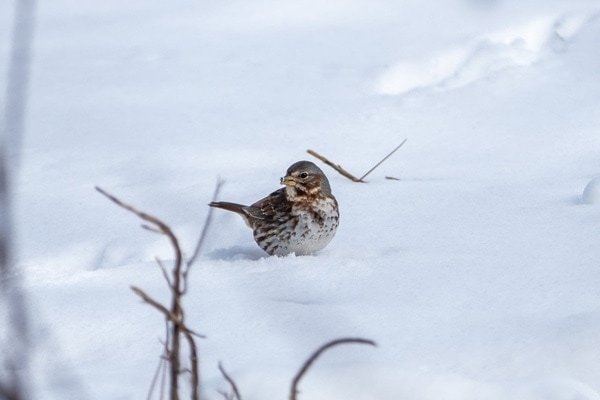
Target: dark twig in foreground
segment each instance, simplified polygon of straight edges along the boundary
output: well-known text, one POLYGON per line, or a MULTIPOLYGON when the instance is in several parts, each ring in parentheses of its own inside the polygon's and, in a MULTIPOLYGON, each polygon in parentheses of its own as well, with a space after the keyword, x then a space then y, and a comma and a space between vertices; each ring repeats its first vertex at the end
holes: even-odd
MULTIPOLYGON (((152 306, 165 316, 167 323, 167 338, 165 345, 164 354, 169 366, 170 386, 169 400, 179 400, 179 378, 183 372, 191 373, 191 400, 199 400, 199 389, 200 385, 197 348, 194 337, 204 337, 189 329, 185 324, 184 311, 182 304, 182 298, 185 293, 187 285, 187 275, 192 263, 184 263, 181 249, 177 238, 168 225, 152 215, 145 213, 109 194, 100 188, 96 187, 99 192, 121 207, 135 214, 150 224, 143 224, 142 227, 153 232, 163 234, 168 237, 175 253, 175 258, 171 278, 162 263, 158 259, 157 262, 166 280, 172 295, 170 309, 155 300, 139 288, 132 285, 131 289, 146 303, 152 306), (188 342, 190 368, 183 370, 181 364, 182 338, 188 342)), ((207 222, 194 256, 199 252, 205 235, 207 222)), ((151 386, 150 398, 155 387, 155 378, 151 386)))
POLYGON ((325 344, 318 349, 309 357, 300 370, 294 378, 292 383, 290 395, 290 400, 297 400, 298 388, 299 383, 303 376, 322 353, 331 348, 338 345, 345 344, 355 343, 356 344, 364 344, 373 346, 377 346, 375 342, 371 340, 359 338, 344 338, 340 339, 334 340, 325 344))
POLYGON ((398 150, 407 140, 408 139, 404 139, 398 146, 387 155, 373 167, 360 178, 361 181, 373 171, 386 160, 398 150))
POLYGON ((323 162, 327 165, 331 167, 339 173, 352 181, 356 182, 365 183, 363 181, 342 168, 341 166, 334 163, 329 160, 323 156, 313 150, 309 149, 306 152, 323 162))
POLYGON ((134 292, 146 303, 152 306, 162 313, 168 320, 176 324, 180 323, 179 317, 172 313, 172 312, 145 293, 144 291, 134 286, 131 286, 130 289, 134 292))
POLYGON ((184 334, 189 334, 201 338, 205 338, 205 336, 197 333, 189 329, 183 322, 180 317, 178 317, 165 307, 159 303, 147 294, 142 290, 134 286, 130 286, 131 290, 135 292, 144 302, 152 306, 162 313, 169 321, 179 325, 184 334))
POLYGON ((218 367, 225 380, 230 384, 233 395, 231 396, 224 394, 224 395, 227 399, 236 400, 241 400, 241 397, 238 389, 236 384, 232 378, 228 375, 221 363, 219 363, 218 367))
MULTIPOLYGON (((31 322, 24 292, 22 286, 20 274, 15 268, 15 261, 13 251, 13 218, 12 199, 13 189, 12 180, 17 171, 25 129, 30 79, 31 61, 35 29, 36 0, 22 0, 10 3, 15 5, 14 20, 10 42, 10 51, 2 54, 8 56, 7 70, 1 85, 6 91, 0 104, 0 193, 0 347, 3 351, 0 355, 0 398, 11 400, 23 400, 29 398, 31 373, 30 369, 31 359, 35 345, 30 329, 31 322)), ((8 11, 8 6, 2 9, 8 11)))

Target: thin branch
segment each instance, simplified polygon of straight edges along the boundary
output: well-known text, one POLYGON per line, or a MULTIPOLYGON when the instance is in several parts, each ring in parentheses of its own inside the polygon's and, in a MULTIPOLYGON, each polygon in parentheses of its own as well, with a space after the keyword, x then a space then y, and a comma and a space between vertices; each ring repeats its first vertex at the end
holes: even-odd
POLYGON ((134 286, 130 286, 131 290, 141 297, 143 301, 152 306, 162 313, 170 321, 181 328, 184 333, 188 333, 194 336, 201 338, 206 338, 204 335, 196 333, 188 328, 183 322, 181 318, 161 304, 156 301, 142 290, 134 286))
POLYGON ((192 384, 192 399, 199 399, 199 390, 200 382, 198 362, 197 348, 192 334, 185 326, 183 331, 185 336, 188 341, 188 344, 190 348, 190 360, 192 368, 191 372, 192 384))
MULTIPOLYGON (((187 273, 199 254, 202 248, 210 225, 212 220, 213 211, 213 207, 210 207, 200 236, 193 254, 187 262, 187 271, 183 274, 187 275, 187 273)), ((220 178, 217 182, 215 189, 213 193, 212 202, 216 201, 221 188, 224 183, 220 178)))
POLYGON ((341 166, 334 163, 329 160, 323 156, 313 150, 309 149, 306 152, 323 162, 327 165, 331 167, 339 173, 345 177, 355 182, 364 183, 363 181, 342 168, 341 166))
POLYGON ((152 215, 145 213, 122 201, 97 186, 96 190, 121 207, 133 213, 143 220, 153 225, 168 237, 175 253, 175 258, 173 270, 173 281, 170 288, 173 296, 171 310, 168 310, 163 306, 151 298, 138 288, 132 287, 132 290, 148 303, 157 309, 173 322, 172 329, 170 355, 170 398, 173 400, 178 400, 179 396, 178 391, 178 379, 180 366, 179 353, 180 333, 185 328, 182 320, 182 309, 180 303, 180 298, 182 294, 181 285, 181 268, 183 259, 181 249, 177 238, 168 225, 152 215))
MULTIPOLYGON (((170 344, 170 396, 170 400, 179 400, 179 380, 181 363, 180 356, 180 343, 182 330, 184 329, 183 320, 183 309, 181 303, 182 290, 181 281, 183 278, 181 273, 182 263, 182 253, 177 240, 170 230, 172 237, 172 245, 175 249, 177 255, 173 270, 173 284, 171 288, 172 295, 171 308, 170 312, 176 316, 176 322, 172 325, 171 330, 172 334, 170 344)), ((196 396, 193 400, 199 400, 196 396)))
POLYGON ((170 339, 170 326, 169 319, 165 317, 165 323, 166 337, 163 343, 164 348, 164 352, 162 356, 165 361, 166 361, 164 370, 161 377, 160 400, 164 400, 166 394, 167 388, 167 377, 169 369, 168 366, 169 360, 171 359, 171 355, 169 347, 170 339))
POLYGON ((234 399, 237 400, 241 400, 241 396, 236 384, 234 380, 229 376, 220 362, 219 361, 218 367, 221 373, 225 379, 229 384, 233 393, 232 400, 234 399))
POLYGON ((364 179, 399 149, 408 139, 404 139, 400 144, 381 160, 361 177, 359 178, 353 175, 349 172, 344 169, 338 164, 336 164, 329 160, 325 157, 311 149, 308 149, 307 152, 335 170, 343 176, 355 182, 361 183, 365 183, 364 179))
POLYGON ((225 400, 234 400, 234 398, 233 394, 229 393, 224 390, 217 390, 217 392, 221 395, 222 395, 225 400))
POLYGON ((290 395, 290 400, 297 400, 298 388, 297 390, 300 381, 304 375, 321 354, 327 350, 337 345, 353 343, 370 345, 375 347, 376 343, 371 340, 359 338, 344 338, 340 339, 334 340, 325 344, 319 348, 309 357, 300 370, 294 378, 292 383, 290 395))
POLYGON ((360 178, 360 181, 364 181, 362 180, 367 176, 392 155, 408 140, 404 139, 398 146, 387 155, 373 167, 366 173, 360 178))
POLYGON ((154 375, 149 389, 148 394, 146 399, 151 400, 155 388, 157 383, 160 376, 160 372, 164 370, 163 366, 165 365, 165 358, 161 356, 160 358, 159 356, 159 362, 154 375))
POLYGON ((179 318, 164 306, 153 299, 142 290, 134 286, 130 286, 131 290, 135 292, 139 296, 141 297, 143 301, 155 308, 167 317, 170 321, 175 323, 179 323, 179 318))
MULTIPOLYGON (((179 378, 182 373, 180 355, 182 334, 188 342, 190 354, 191 369, 192 399, 199 400, 199 378, 198 355, 194 337, 205 337, 190 330, 184 323, 184 310, 182 306, 182 297, 185 293, 187 282, 187 274, 191 264, 184 264, 182 252, 177 238, 168 225, 152 215, 143 212, 113 196, 96 186, 98 191, 119 206, 135 214, 150 224, 143 224, 142 227, 153 232, 166 235, 169 239, 175 253, 175 258, 171 278, 162 263, 157 259, 158 264, 169 286, 172 296, 170 309, 159 303, 139 288, 132 286, 131 288, 143 301, 152 306, 164 315, 167 323, 167 341, 165 347, 165 353, 166 359, 170 366, 169 370, 170 382, 170 400, 179 400, 179 378)), ((206 232, 204 231, 198 244, 197 253, 201 247, 206 232)), ((215 196, 220 185, 218 184, 215 196)), ((153 391, 154 384, 153 382, 151 392, 153 391)))
POLYGON ((181 264, 182 256, 179 244, 177 239, 169 227, 169 226, 157 218, 151 215, 136 209, 136 208, 124 202, 100 188, 96 186, 95 189, 117 205, 133 213, 143 220, 148 222, 156 226, 160 232, 164 233, 168 237, 171 242, 175 252, 175 261, 174 263, 176 269, 181 264))
POLYGON ((168 227, 163 222, 152 216, 148 214, 138 210, 134 207, 122 201, 116 197, 110 194, 100 187, 96 186, 95 189, 117 205, 135 214, 142 219, 146 221, 156 225, 160 228, 164 227, 166 229, 160 231, 168 230, 168 227))
POLYGON ((164 232, 159 229, 156 228, 146 224, 142 224, 141 227, 144 229, 154 233, 160 234, 164 234, 164 232))
MULTIPOLYGON (((205 337, 192 331, 185 325, 182 319, 183 317, 183 310, 179 307, 179 316, 162 305, 148 295, 142 290, 133 286, 130 288, 147 303, 151 305, 164 314, 167 319, 171 321, 174 325, 173 327, 174 335, 176 335, 178 331, 183 333, 187 340, 190 348, 190 353, 192 384, 192 399, 199 399, 199 374, 197 348, 194 340, 194 336, 202 338, 205 337)), ((167 358, 173 363, 173 355, 177 356, 179 354, 173 353, 167 358)), ((177 375, 180 373, 179 368, 177 368, 177 375)), ((174 397, 172 393, 170 397, 174 397)))
POLYGON ((172 284, 165 267, 161 260, 157 257, 155 257, 155 260, 157 263, 162 272, 165 279, 169 287, 172 289, 172 284))

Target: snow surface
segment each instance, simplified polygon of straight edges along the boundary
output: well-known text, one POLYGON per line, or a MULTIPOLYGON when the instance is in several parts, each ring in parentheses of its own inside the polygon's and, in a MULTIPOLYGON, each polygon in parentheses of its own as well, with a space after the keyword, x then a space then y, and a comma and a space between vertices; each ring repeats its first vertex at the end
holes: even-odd
MULTIPOLYGON (((158 313, 137 299, 128 287, 135 284, 165 302, 169 293, 153 257, 169 262, 173 256, 166 239, 139 229, 138 219, 113 205, 94 190, 95 184, 171 224, 189 255, 199 235, 217 178, 224 178, 220 199, 248 204, 278 188, 278 179, 294 161, 311 158, 304 150, 313 148, 356 174, 363 173, 406 137, 408 142, 362 184, 352 183, 324 165, 341 208, 341 226, 330 246, 312 257, 268 257, 254 244, 251 233, 238 216, 218 211, 200 260, 194 267, 185 306, 190 327, 208 336, 199 342, 204 398, 217 399, 227 386, 216 367, 219 359, 238 383, 244 399, 283 399, 288 395, 290 381, 308 355, 320 345, 337 337, 358 336, 376 340, 378 348, 354 345, 333 349, 319 360, 301 383, 301 399, 493 399, 600 400, 600 205, 583 191, 600 173, 600 4, 593 0, 365 0, 127 1, 56 1, 39 3, 27 129, 15 190, 18 267, 26 285, 36 338, 33 397, 41 399, 144 399, 160 356, 164 324, 158 313)), ((11 1, 2 5, 0 55, 8 55, 11 1)))

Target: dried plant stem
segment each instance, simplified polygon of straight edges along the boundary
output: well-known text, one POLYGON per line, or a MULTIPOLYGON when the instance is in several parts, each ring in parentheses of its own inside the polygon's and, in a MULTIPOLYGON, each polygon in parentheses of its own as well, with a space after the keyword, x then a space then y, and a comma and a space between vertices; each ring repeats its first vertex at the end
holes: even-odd
POLYGON ((180 302, 182 293, 181 284, 182 253, 177 239, 169 227, 159 219, 153 216, 138 210, 134 207, 125 203, 98 187, 95 187, 98 191, 119 206, 133 213, 143 220, 155 226, 145 227, 153 231, 162 233, 168 237, 171 243, 175 253, 175 257, 173 275, 173 281, 170 287, 172 294, 172 299, 171 310, 167 311, 165 307, 154 301, 137 288, 132 288, 137 294, 141 296, 144 300, 158 309, 168 318, 173 321, 170 348, 170 377, 171 381, 170 394, 170 400, 179 400, 178 387, 178 378, 180 371, 180 346, 181 324, 177 322, 181 319, 183 313, 180 302))
POLYGON ((165 357, 161 356, 154 375, 146 398, 147 400, 151 400, 153 394, 158 381, 161 376, 161 373, 164 369, 165 361, 165 357))
POLYGON ((311 149, 308 149, 307 152, 318 159, 338 172, 343 176, 355 182, 361 183, 365 183, 364 179, 399 149, 408 139, 404 139, 400 144, 374 166, 362 176, 363 177, 358 178, 350 173, 344 169, 339 165, 334 163, 325 157, 311 149))
MULTIPOLYGON (((177 238, 168 225, 152 215, 143 212, 111 195, 100 188, 96 187, 98 191, 119 206, 133 213, 149 224, 142 225, 145 229, 168 236, 175 254, 174 266, 170 277, 164 265, 157 259, 157 263, 160 268, 172 294, 170 309, 156 301, 141 289, 134 286, 130 287, 143 301, 158 310, 165 318, 167 322, 167 340, 165 346, 165 358, 169 364, 170 385, 169 400, 179 400, 179 377, 182 372, 181 365, 181 341, 184 337, 188 344, 190 355, 190 366, 192 392, 191 396, 192 400, 198 400, 200 382, 199 378, 198 353, 194 337, 202 337, 188 328, 184 321, 184 311, 182 305, 182 300, 187 284, 187 276, 191 264, 184 263, 181 249, 177 238)), ((199 252, 205 233, 204 232, 195 252, 199 252)), ((151 395, 154 385, 155 379, 152 384, 151 395)))
MULTIPOLYGON (((169 239, 175 252, 175 258, 174 267, 175 271, 181 268, 182 253, 177 239, 169 227, 169 226, 154 216, 138 210, 134 207, 123 202, 114 196, 105 191, 99 187, 96 187, 96 190, 121 207, 133 213, 143 220, 152 224, 156 225, 156 227, 150 227, 151 230, 166 235, 169 239)), ((176 280, 172 285, 176 287, 179 282, 177 276, 175 276, 176 280)), ((179 273, 174 275, 180 275, 179 273)))
MULTIPOLYGON (((191 267, 194 262, 199 254, 202 247, 210 225, 212 218, 213 208, 209 206, 209 211, 204 224, 203 229, 200 236, 193 254, 187 262, 187 271, 191 267)), ((219 179, 215 188, 212 199, 212 202, 216 201, 221 188, 225 181, 219 179)))
POLYGON ((363 181, 342 168, 341 166, 334 163, 329 160, 315 151, 308 148, 307 153, 313 156, 325 163, 327 165, 331 167, 338 172, 343 176, 355 182, 365 183, 363 181))
POLYGON ((380 161, 368 171, 360 178, 361 181, 385 161, 399 149, 407 140, 408 139, 404 139, 400 144, 387 155, 380 161))
POLYGON ((305 374, 312 365, 317 359, 320 355, 329 349, 338 345, 345 344, 353 343, 358 344, 364 344, 373 346, 377 346, 375 342, 371 340, 359 338, 343 338, 331 341, 325 344, 319 348, 308 358, 294 378, 292 382, 291 390, 290 395, 290 400, 297 400, 298 388, 300 381, 305 374))
POLYGON ((231 387, 231 388, 233 395, 231 398, 237 400, 242 400, 241 397, 240 393, 235 382, 227 373, 221 363, 219 363, 218 367, 225 380, 228 382, 231 387))
POLYGON ((180 315, 179 317, 145 293, 144 291, 134 286, 131 286, 132 291, 134 291, 137 295, 141 297, 143 301, 152 306, 162 313, 172 323, 180 325, 182 332, 190 334, 197 337, 204 338, 206 337, 197 333, 189 329, 184 323, 180 315))
POLYGON ((184 335, 187 340, 190 350, 191 374, 192 399, 199 399, 200 376, 199 372, 197 347, 194 339, 193 334, 189 329, 185 328, 184 335))

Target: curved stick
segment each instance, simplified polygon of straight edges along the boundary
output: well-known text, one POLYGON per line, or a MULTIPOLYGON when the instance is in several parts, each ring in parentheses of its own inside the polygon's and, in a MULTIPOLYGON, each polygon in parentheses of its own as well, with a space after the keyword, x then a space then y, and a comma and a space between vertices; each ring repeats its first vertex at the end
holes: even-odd
POLYGON ((335 346, 342 344, 356 343, 357 344, 365 344, 370 345, 376 347, 376 343, 371 340, 359 338, 344 338, 331 341, 323 345, 314 352, 305 362, 300 370, 296 375, 293 380, 290 395, 290 400, 297 400, 298 389, 297 388, 301 379, 308 370, 321 354, 327 350, 335 346))

